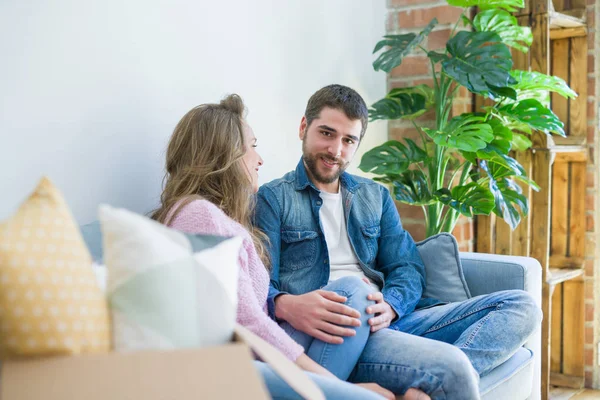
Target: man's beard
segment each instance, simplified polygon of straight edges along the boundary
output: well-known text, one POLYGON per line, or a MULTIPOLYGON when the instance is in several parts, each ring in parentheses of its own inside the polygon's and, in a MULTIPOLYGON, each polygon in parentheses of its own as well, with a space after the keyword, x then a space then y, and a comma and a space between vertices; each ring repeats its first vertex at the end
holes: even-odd
POLYGON ((319 183, 328 184, 335 182, 347 168, 350 162, 344 162, 344 160, 339 158, 333 158, 326 154, 319 154, 313 155, 309 153, 306 148, 306 139, 304 139, 302 148, 303 152, 303 160, 310 173, 311 177, 319 183), (321 158, 338 165, 338 169, 331 176, 323 176, 319 171, 317 164, 321 158))

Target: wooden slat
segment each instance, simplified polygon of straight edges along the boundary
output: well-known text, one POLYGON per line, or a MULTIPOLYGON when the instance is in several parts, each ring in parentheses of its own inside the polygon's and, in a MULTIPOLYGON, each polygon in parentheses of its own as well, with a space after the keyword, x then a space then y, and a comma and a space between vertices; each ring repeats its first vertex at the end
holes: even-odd
POLYGON ((553 11, 560 12, 568 8, 568 4, 565 4, 567 0, 552 0, 551 2, 553 11))
POLYGON ((551 299, 552 287, 546 282, 549 254, 550 210, 551 176, 551 155, 549 150, 544 150, 548 145, 548 140, 545 134, 537 132, 532 135, 533 147, 537 148, 532 157, 532 178, 540 187, 540 191, 532 193, 532 201, 530 209, 534 210, 531 216, 531 233, 532 241, 531 256, 539 261, 542 267, 542 310, 544 317, 542 324, 542 349, 541 356, 542 360, 541 381, 541 399, 548 399, 550 363, 550 342, 551 338, 550 323, 552 319, 551 299))
POLYGON ((583 268, 584 264, 584 257, 574 257, 568 256, 552 255, 549 262, 550 268, 568 268, 575 269, 579 268, 579 269, 583 268))
POLYGON ((495 216, 478 215, 476 221, 477 221, 476 232, 476 251, 482 253, 494 253, 493 243, 492 239, 492 222, 495 216))
POLYGON ((569 164, 565 163, 554 163, 552 171, 552 206, 551 219, 552 223, 551 228, 551 247, 550 252, 551 256, 566 256, 568 249, 568 235, 569 231, 568 220, 569 190, 569 164))
MULTIPOLYGON (((530 215, 534 211, 530 210, 529 215, 524 217, 513 233, 512 236, 512 254, 519 256, 529 256, 530 252, 530 242, 531 238, 530 231, 530 215)), ((527 176, 531 176, 531 161, 532 159, 530 150, 525 152, 518 152, 516 155, 516 159, 522 166, 526 172, 527 176)), ((520 185, 523 191, 523 195, 527 197, 529 204, 531 204, 531 194, 532 190, 529 185, 521 184, 520 185)))
POLYGON ((558 29, 554 29, 550 31, 550 39, 555 40, 574 37, 580 37, 587 36, 587 27, 580 26, 582 27, 568 28, 558 29))
POLYGON ((550 11, 553 11, 552 4, 552 0, 531 0, 527 2, 525 2, 529 4, 530 10, 534 15, 546 13, 550 11))
MULTIPOLYGON (((547 14, 542 13, 538 14, 534 14, 532 18, 532 31, 534 39, 531 48, 530 46, 531 70, 543 73, 548 74, 550 70, 550 61, 548 56, 549 46, 549 34, 547 14)), ((542 1, 537 2, 540 8, 543 6, 542 1)))
POLYGON ((570 8, 573 9, 578 9, 585 8, 587 4, 586 0, 570 0, 570 8))
POLYGON ((579 389, 583 388, 584 384, 584 379, 579 376, 571 376, 563 374, 557 373, 552 373, 550 378, 551 384, 555 386, 566 387, 570 388, 579 389))
POLYGON ((581 281, 583 276, 583 269, 558 268, 553 268, 549 269, 546 282, 550 285, 557 285, 563 282, 572 280, 576 280, 581 281))
POLYGON ((573 136, 586 137, 587 133, 587 37, 571 38, 571 45, 570 68, 571 74, 569 84, 572 89, 578 94, 577 98, 569 100, 570 104, 569 111, 569 125, 570 127, 568 135, 573 136))
POLYGON ((562 284, 559 284, 555 289, 552 298, 552 310, 551 333, 551 372, 562 372, 562 284))
POLYGON ((569 255, 572 257, 585 257, 585 229, 586 231, 585 216, 586 172, 586 163, 571 163, 570 186, 570 222, 569 255))
POLYGON ((563 302, 563 365, 562 372, 567 375, 584 377, 584 310, 584 281, 571 280, 564 283, 563 302))
MULTIPOLYGON (((553 40, 551 43, 552 52, 551 50, 551 69, 552 75, 556 76, 568 82, 569 82, 569 39, 553 40)), ((551 93, 551 105, 552 111, 556 114, 559 119, 565 123, 565 132, 569 130, 568 123, 569 116, 568 103, 568 99, 556 93, 551 93)))
POLYGON ((552 151, 556 154, 554 162, 557 164, 562 163, 572 162, 583 163, 587 162, 588 158, 588 150, 582 146, 568 146, 571 151, 555 151, 554 148, 562 146, 555 146, 552 151))
POLYGON ((512 254, 512 230, 508 224, 501 218, 497 218, 495 225, 495 254, 510 255, 512 254))

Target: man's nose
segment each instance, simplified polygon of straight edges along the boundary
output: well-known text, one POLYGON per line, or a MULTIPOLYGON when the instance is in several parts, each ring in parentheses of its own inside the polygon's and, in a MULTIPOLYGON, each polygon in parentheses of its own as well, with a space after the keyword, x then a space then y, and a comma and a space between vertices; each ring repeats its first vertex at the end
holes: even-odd
POLYGON ((335 143, 331 144, 328 150, 330 154, 336 157, 339 157, 341 154, 342 145, 341 141, 336 141, 335 143))

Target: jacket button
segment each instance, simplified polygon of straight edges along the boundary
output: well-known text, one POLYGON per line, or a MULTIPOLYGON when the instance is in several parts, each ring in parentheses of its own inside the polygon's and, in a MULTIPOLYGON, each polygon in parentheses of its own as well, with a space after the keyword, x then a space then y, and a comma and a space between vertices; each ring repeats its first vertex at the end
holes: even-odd
POLYGON ((317 205, 321 205, 323 203, 321 201, 317 201, 316 203, 317 205))
POLYGON ((324 264, 327 264, 328 260, 326 259, 324 259, 324 264))

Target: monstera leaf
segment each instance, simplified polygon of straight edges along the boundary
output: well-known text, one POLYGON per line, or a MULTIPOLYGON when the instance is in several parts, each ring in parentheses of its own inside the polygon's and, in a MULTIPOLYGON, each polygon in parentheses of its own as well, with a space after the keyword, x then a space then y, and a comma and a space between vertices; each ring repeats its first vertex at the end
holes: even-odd
POLYGON ((390 48, 380 54, 378 58, 373 63, 374 71, 382 70, 389 73, 392 69, 401 64, 402 60, 406 55, 410 54, 413 49, 418 46, 437 24, 437 19, 434 18, 427 26, 424 30, 417 35, 413 33, 398 35, 388 35, 384 36, 384 39, 377 43, 373 51, 374 54, 386 46, 390 48))
POLYGON ((480 164, 481 168, 489 175, 489 188, 493 195, 495 204, 494 213, 504 219, 513 230, 517 227, 521 220, 521 215, 526 216, 528 213, 528 200, 522 193, 521 188, 511 179, 501 176, 506 172, 504 168, 494 170, 488 167, 488 165, 484 160, 480 164), (497 176, 494 175, 494 172, 498 172, 497 176))
POLYGON ((507 116, 527 125, 533 129, 539 130, 547 133, 552 132, 564 137, 564 125, 556 115, 549 109, 535 99, 527 99, 514 104, 509 104, 500 108, 498 111, 501 115, 507 116))
POLYGON ((476 6, 483 10, 483 9, 496 8, 501 8, 511 12, 517 11, 517 9, 524 7, 524 0, 448 0, 448 4, 453 6, 466 7, 472 7, 476 6))
POLYGON ((392 182, 394 195, 395 199, 401 202, 413 205, 427 205, 432 203, 435 201, 432 195, 427 178, 420 170, 407 170, 401 174, 392 182))
POLYGON ((442 132, 430 129, 422 128, 433 140, 438 145, 457 149, 469 152, 473 152, 485 148, 487 144, 493 140, 494 136, 492 127, 486 122, 484 117, 471 114, 465 114, 452 118, 442 132))
POLYGON ((518 133, 513 133, 513 138, 511 142, 511 148, 512 148, 516 151, 524 151, 528 149, 532 146, 532 142, 530 139, 523 135, 518 133))
POLYGON ((413 141, 409 139, 404 139, 406 145, 398 141, 392 140, 374 148, 365 153, 358 168, 365 172, 368 172, 380 175, 399 175, 408 169, 411 164, 426 161, 428 157, 427 153, 422 149, 413 141))
POLYGON ((554 92, 564 97, 572 99, 578 96, 567 84, 563 79, 555 76, 550 76, 539 72, 531 71, 513 70, 510 75, 518 82, 512 86, 517 92, 519 100, 530 98, 536 98, 538 92, 554 92))
POLYGON ((421 115, 431 108, 434 104, 434 98, 433 89, 426 85, 422 84, 415 87, 392 89, 386 97, 374 103, 369 111, 369 116, 371 121, 385 119, 390 120, 403 118, 406 119, 413 119, 421 115))
POLYGON ((447 42, 447 51, 452 57, 442 63, 443 71, 449 76, 462 85, 468 88, 471 92, 494 98, 507 96, 499 91, 498 88, 505 88, 511 84, 516 83, 509 73, 512 66, 512 58, 508 47, 502 43, 500 36, 493 32, 474 32, 460 31, 447 42))
POLYGON ((517 19, 508 12, 500 9, 490 9, 478 13, 473 20, 473 25, 476 30, 482 32, 494 32, 499 35, 503 43, 520 51, 527 52, 533 41, 533 36, 530 27, 519 26, 517 19))
POLYGON ((495 201, 494 196, 491 191, 486 188, 480 186, 474 182, 461 186, 456 186, 451 189, 443 188, 435 192, 435 197, 441 202, 457 211, 461 214, 471 218, 475 214, 480 214, 489 215, 495 207, 495 201))

